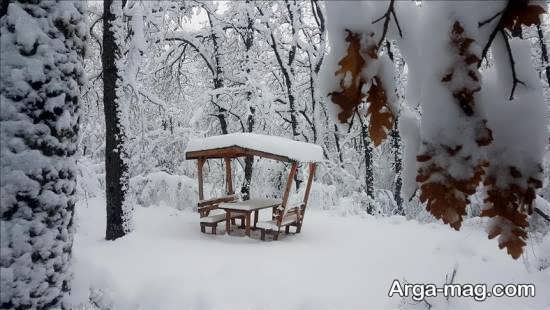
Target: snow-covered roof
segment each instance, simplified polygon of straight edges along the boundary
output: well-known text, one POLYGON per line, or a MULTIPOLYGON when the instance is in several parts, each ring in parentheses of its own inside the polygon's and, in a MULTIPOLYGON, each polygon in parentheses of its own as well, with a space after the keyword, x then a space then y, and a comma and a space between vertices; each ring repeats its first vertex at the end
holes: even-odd
POLYGON ((277 136, 272 136, 250 133, 234 133, 230 134, 209 137, 200 139, 192 139, 188 144, 186 151, 186 159, 226 157, 234 157, 250 155, 255 155, 291 161, 308 162, 318 162, 323 160, 323 153, 321 147, 315 144, 297 141, 277 136))

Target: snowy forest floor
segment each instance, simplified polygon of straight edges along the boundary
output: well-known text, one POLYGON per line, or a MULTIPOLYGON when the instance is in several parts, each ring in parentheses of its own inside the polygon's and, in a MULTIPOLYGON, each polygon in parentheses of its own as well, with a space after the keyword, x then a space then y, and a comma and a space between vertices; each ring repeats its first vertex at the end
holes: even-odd
MULTIPOLYGON (((405 279, 411 283, 433 283, 441 285, 454 266, 458 266, 455 283, 535 283, 537 296, 533 298, 490 298, 480 303, 471 298, 428 298, 434 309, 550 309, 550 267, 543 271, 528 271, 525 262, 512 260, 508 255, 496 249, 495 240, 488 240, 478 221, 467 221, 460 233, 438 223, 424 224, 396 216, 387 218, 363 217, 341 217, 327 211, 307 210, 302 234, 285 236, 278 241, 263 242, 240 235, 230 236, 223 234, 223 224, 219 225, 220 235, 200 234, 197 213, 158 206, 135 209, 135 230, 127 236, 116 241, 104 241, 105 215, 104 199, 93 199, 80 202, 77 208, 77 230, 74 246, 74 269, 73 298, 86 298, 90 287, 95 288, 95 299, 116 309, 385 309, 425 309, 424 303, 414 304, 411 299, 387 296, 393 279, 405 279)), ((527 250, 530 254, 532 260, 536 250, 532 247, 527 250)))

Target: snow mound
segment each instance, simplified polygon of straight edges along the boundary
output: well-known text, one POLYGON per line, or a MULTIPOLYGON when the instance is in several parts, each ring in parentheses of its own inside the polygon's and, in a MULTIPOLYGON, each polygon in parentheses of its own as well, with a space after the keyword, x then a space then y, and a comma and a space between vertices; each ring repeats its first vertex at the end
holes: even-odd
MULTIPOLYGON (((116 241, 104 241, 105 215, 104 201, 96 199, 88 205, 82 204, 77 207, 77 224, 79 228, 75 239, 74 254, 76 262, 73 296, 89 296, 102 304, 112 304, 114 309, 256 309, 321 310, 344 309, 401 309, 401 297, 387 295, 393 279, 405 279, 412 283, 441 283, 449 269, 458 264, 456 283, 532 283, 536 285, 537 295, 532 298, 489 298, 481 303, 471 298, 452 298, 444 304, 434 304, 433 309, 510 309, 543 310, 550 304, 550 296, 544 293, 550 289, 550 269, 527 271, 524 264, 514 260, 495 248, 492 240, 488 240, 482 226, 475 223, 464 225, 463 232, 453 231, 439 223, 423 224, 397 216, 382 218, 370 217, 341 217, 332 212, 307 209, 301 234, 281 235, 279 241, 259 241, 258 231, 251 232, 254 239, 244 237, 244 233, 236 231, 230 236, 224 235, 224 225, 219 225, 219 235, 201 234, 198 213, 178 210, 168 207, 136 208, 135 231, 116 241), (285 298, 272 298, 279 295, 285 298)), ((547 257, 550 240, 548 238, 535 255, 547 257)), ((270 212, 260 212, 261 221, 271 219, 270 212)))

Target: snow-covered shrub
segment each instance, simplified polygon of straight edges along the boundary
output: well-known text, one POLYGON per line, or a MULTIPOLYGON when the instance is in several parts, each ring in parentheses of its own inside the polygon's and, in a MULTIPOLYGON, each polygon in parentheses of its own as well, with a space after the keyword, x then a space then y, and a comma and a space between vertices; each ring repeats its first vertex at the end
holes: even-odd
POLYGON ((546 235, 550 234, 550 225, 546 217, 550 216, 550 202, 541 196, 537 196, 535 200, 535 208, 537 208, 537 212, 534 213, 529 219, 529 233, 532 235, 537 235, 538 239, 542 239, 546 235), (541 216, 538 212, 541 212, 545 217, 541 216))
POLYGON ((186 176, 178 175, 172 175, 162 171, 158 171, 144 176, 137 176, 130 179, 129 199, 134 202, 139 206, 148 207, 152 205, 164 205, 179 209, 195 208, 198 196, 197 181, 186 176))
POLYGON ((547 234, 540 244, 539 245, 539 251, 538 264, 537 269, 540 270, 544 270, 548 268, 550 268, 550 234, 547 234))
POLYGON ((352 192, 351 195, 345 197, 341 197, 338 201, 337 205, 335 206, 334 211, 338 214, 342 216, 367 216, 368 214, 375 215, 380 214, 380 209, 377 201, 374 200, 370 197, 364 192, 352 192))
POLYGON ((78 161, 77 191, 77 195, 82 199, 86 199, 99 196, 104 195, 105 187, 105 183, 103 171, 104 171, 104 165, 102 164, 95 163, 84 157, 81 157, 78 161))
MULTIPOLYGON (((328 185, 320 183, 314 182, 311 189, 308 201, 308 208, 325 210, 332 209, 337 205, 339 197, 337 190, 335 185, 328 185)), ((305 185, 300 191, 297 196, 299 197, 303 197, 305 190, 305 185)))
POLYGON ((397 208, 398 208, 397 204, 394 199, 393 192, 388 190, 382 189, 376 189, 375 192, 375 199, 377 203, 378 211, 378 215, 389 216, 396 214, 397 208))
POLYGON ((113 283, 115 282, 110 273, 106 270, 85 259, 76 258, 73 262, 72 267, 74 274, 73 285, 70 296, 66 300, 71 309, 76 310, 103 310, 126 309, 131 309, 125 303, 124 297, 113 283))
MULTIPOLYGON (((284 166, 285 164, 271 160, 265 159, 258 159, 254 161, 253 174, 250 188, 251 194, 251 198, 278 197, 281 197, 284 189, 284 185, 287 180, 289 168, 284 166)), ((244 177, 244 173, 240 167, 240 165, 233 165, 239 168, 237 171, 238 179, 237 177, 238 183, 234 184, 236 193, 240 192, 240 187, 243 182, 244 177)))

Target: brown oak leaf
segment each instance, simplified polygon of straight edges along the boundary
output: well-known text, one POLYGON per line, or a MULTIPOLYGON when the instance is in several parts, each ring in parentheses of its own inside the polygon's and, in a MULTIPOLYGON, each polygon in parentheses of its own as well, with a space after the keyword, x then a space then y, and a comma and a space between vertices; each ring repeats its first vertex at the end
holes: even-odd
POLYGON ((340 86, 343 90, 333 92, 329 94, 333 103, 339 105, 342 111, 338 115, 338 119, 341 123, 345 123, 353 114, 357 107, 365 96, 362 92, 363 85, 367 83, 361 76, 361 72, 366 64, 365 60, 361 54, 361 36, 348 30, 347 31, 346 43, 348 42, 347 54, 339 61, 340 68, 335 72, 335 75, 340 77, 340 86))
POLYGON ((485 163, 480 163, 474 170, 472 175, 468 178, 459 180, 454 178, 447 173, 442 168, 432 164, 426 167, 420 168, 417 176, 416 181, 423 184, 420 187, 421 190, 420 201, 427 204, 426 208, 435 218, 440 219, 446 224, 448 224, 456 230, 460 229, 463 218, 466 213, 466 208, 470 202, 468 196, 474 194, 477 187, 485 173, 484 168, 489 164, 485 163), (430 181, 430 177, 434 174, 437 174, 436 181, 430 181))
POLYGON ((368 92, 368 96, 367 100, 370 104, 366 113, 370 116, 369 128, 368 126, 369 135, 373 142, 374 146, 379 146, 387 136, 387 134, 394 124, 394 116, 388 104, 386 94, 381 81, 378 77, 374 77, 373 82, 368 92))
MULTIPOLYGON (((523 248, 526 244, 527 234, 526 229, 529 224, 526 217, 533 212, 533 203, 536 197, 535 190, 543 185, 541 181, 533 178, 528 178, 526 188, 515 183, 509 184, 504 188, 499 186, 495 176, 487 176, 484 182, 487 193, 487 198, 483 201, 490 207, 482 211, 481 216, 493 218, 498 217, 493 223, 488 235, 491 240, 500 235, 498 240, 499 244, 499 248, 506 248, 509 255, 516 259, 520 257, 523 252, 523 248)), ((518 168, 512 166, 508 168, 510 176, 514 179, 522 178, 522 174, 518 168)))

